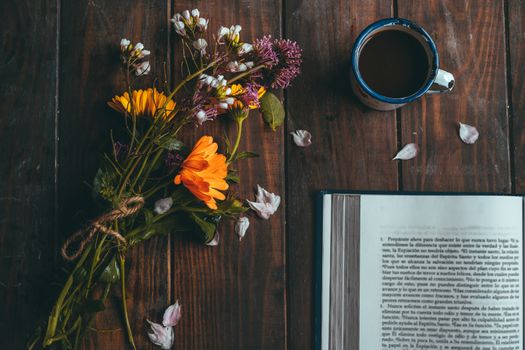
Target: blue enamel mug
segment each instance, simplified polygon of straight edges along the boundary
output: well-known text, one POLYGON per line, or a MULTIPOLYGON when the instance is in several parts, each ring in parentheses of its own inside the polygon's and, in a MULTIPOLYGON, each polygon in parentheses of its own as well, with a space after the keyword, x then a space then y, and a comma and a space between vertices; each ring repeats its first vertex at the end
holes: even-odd
POLYGON ((452 74, 439 68, 439 57, 435 43, 426 31, 418 25, 411 21, 399 18, 386 18, 378 21, 370 25, 362 31, 355 41, 352 51, 351 64, 351 82, 352 90, 362 103, 373 109, 385 111, 393 110, 417 99, 426 94, 449 92, 453 89, 455 82, 452 74), (406 45, 396 46, 396 40, 387 39, 387 34, 392 38, 405 37, 410 41, 416 43, 413 45, 422 54, 414 58, 413 52, 404 52, 399 50, 406 50, 406 45), (412 89, 403 90, 398 94, 379 89, 379 85, 386 85, 405 84, 408 82, 414 84, 412 89), (403 70, 396 68, 395 57, 401 57, 401 65, 412 64, 418 59, 425 62, 415 62, 414 69, 408 71, 411 78, 404 81, 403 70), (385 37, 382 47, 376 44, 372 46, 373 39, 381 37, 385 37), (368 62, 377 57, 381 65, 374 70, 373 63, 368 62), (403 55, 408 55, 406 61, 402 59, 403 55), (389 78, 398 80, 390 82, 389 78), (368 77, 375 74, 373 79, 368 77))

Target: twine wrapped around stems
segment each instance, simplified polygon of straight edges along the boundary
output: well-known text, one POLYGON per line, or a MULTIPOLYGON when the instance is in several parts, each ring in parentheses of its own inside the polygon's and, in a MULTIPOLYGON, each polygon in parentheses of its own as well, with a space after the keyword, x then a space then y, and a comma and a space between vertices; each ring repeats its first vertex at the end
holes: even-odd
POLYGON ((67 260, 71 261, 74 260, 81 255, 84 250, 86 245, 91 242, 96 233, 100 232, 113 237, 124 245, 127 243, 125 238, 118 232, 108 227, 107 224, 119 219, 127 217, 136 213, 144 206, 145 201, 143 197, 139 196, 135 196, 126 199, 121 202, 119 207, 108 213, 102 215, 93 220, 88 227, 80 230, 76 232, 68 238, 62 247, 61 252, 62 256, 67 260), (69 247, 76 241, 80 241, 79 244, 78 249, 72 253, 68 253, 69 247))

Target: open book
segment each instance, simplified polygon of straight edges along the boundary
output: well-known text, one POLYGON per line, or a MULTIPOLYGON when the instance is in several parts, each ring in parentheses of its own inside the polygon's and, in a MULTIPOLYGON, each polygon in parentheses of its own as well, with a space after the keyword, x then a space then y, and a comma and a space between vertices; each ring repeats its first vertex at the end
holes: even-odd
POLYGON ((523 198, 514 196, 472 195, 430 195, 322 193, 320 200, 322 218, 319 229, 318 301, 316 315, 316 349, 375 350, 399 349, 476 350, 523 350, 523 229, 524 211, 523 198))

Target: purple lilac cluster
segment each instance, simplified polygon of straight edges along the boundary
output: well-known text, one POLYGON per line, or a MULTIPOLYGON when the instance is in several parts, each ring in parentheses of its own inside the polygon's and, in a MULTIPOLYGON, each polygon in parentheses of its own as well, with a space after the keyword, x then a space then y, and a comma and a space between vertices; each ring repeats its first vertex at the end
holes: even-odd
POLYGON ((248 106, 253 109, 254 108, 258 108, 260 107, 260 103, 259 99, 258 92, 261 87, 262 86, 256 83, 248 83, 245 88, 245 92, 241 95, 240 99, 244 106, 248 106))

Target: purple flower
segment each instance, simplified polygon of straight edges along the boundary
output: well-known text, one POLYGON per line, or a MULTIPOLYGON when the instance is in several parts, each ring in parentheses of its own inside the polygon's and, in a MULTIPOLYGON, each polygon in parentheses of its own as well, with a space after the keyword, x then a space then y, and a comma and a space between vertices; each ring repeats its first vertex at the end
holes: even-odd
POLYGON ((260 107, 258 92, 261 86, 259 84, 253 83, 248 83, 245 88, 245 91, 240 98, 244 106, 248 106, 250 108, 255 109, 260 107))
POLYGON ((265 36, 262 38, 256 39, 253 44, 253 59, 256 63, 256 65, 264 65, 269 68, 270 68, 277 64, 279 61, 273 45, 271 36, 265 36))
POLYGON ((301 49, 297 43, 288 39, 276 39, 274 42, 274 47, 278 57, 279 62, 276 66, 272 68, 270 86, 273 88, 285 88, 289 86, 291 82, 300 72, 300 66, 302 62, 301 55, 301 49))

